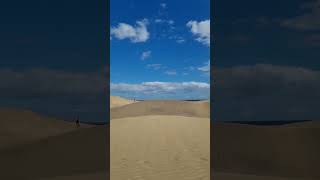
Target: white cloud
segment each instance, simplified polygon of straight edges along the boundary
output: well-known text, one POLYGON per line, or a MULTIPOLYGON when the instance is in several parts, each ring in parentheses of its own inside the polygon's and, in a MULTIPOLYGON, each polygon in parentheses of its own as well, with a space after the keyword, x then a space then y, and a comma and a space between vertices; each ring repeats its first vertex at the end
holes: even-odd
POLYGON ((202 66, 197 68, 197 70, 198 70, 206 74, 207 75, 209 75, 210 71, 210 61, 209 61, 205 63, 206 64, 202 66))
POLYGON ((162 68, 162 64, 149 64, 148 63, 147 68, 155 70, 158 70, 162 68))
POLYGON ((155 23, 161 23, 165 21, 162 19, 155 19, 155 23))
POLYGON ((111 83, 111 91, 115 92, 138 93, 148 94, 169 93, 174 93, 180 91, 187 91, 189 92, 203 90, 209 90, 210 88, 210 84, 202 82, 161 82, 155 81, 157 82, 145 82, 138 84, 118 83, 111 83))
POLYGON ((177 39, 176 42, 181 44, 182 43, 186 42, 185 41, 185 39, 181 38, 182 39, 177 39))
POLYGON ((210 43, 210 20, 206 20, 202 21, 198 21, 200 22, 194 21, 190 21, 187 23, 187 27, 189 27, 191 32, 196 36, 196 40, 203 44, 208 45, 209 47, 210 43))
POLYGON ((155 23, 160 23, 158 24, 162 23, 166 23, 170 25, 172 25, 176 22, 175 21, 170 19, 169 20, 163 19, 158 19, 160 18, 154 20, 155 23))
POLYGON ((150 34, 147 29, 148 21, 147 19, 144 19, 140 21, 137 21, 135 26, 130 25, 125 23, 119 23, 117 27, 111 27, 110 34, 114 37, 121 40, 126 39, 130 39, 131 42, 135 43, 142 42, 146 42, 149 38, 150 34))
POLYGON ((159 5, 163 8, 166 8, 167 6, 167 4, 166 3, 162 3, 159 5))
POLYGON ((173 20, 168 20, 167 23, 171 25, 175 23, 173 20))
POLYGON ((146 51, 142 53, 140 58, 142 59, 140 60, 145 60, 151 57, 151 51, 146 51))
POLYGON ((194 71, 196 68, 192 66, 188 66, 190 67, 183 68, 189 71, 194 71))
POLYGON ((166 73, 164 74, 171 75, 176 75, 178 73, 174 70, 168 70, 164 72, 166 73))

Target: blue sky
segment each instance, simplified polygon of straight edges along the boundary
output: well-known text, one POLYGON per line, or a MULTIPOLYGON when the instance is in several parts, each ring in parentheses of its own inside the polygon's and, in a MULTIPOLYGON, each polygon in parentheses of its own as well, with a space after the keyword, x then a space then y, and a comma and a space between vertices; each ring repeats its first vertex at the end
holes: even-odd
POLYGON ((110 54, 111 95, 123 96, 128 98, 149 99, 205 99, 209 98, 209 83, 210 35, 210 0, 192 1, 182 5, 180 1, 171 1, 157 0, 153 1, 141 0, 111 0, 110 26, 110 44, 111 42, 110 54))

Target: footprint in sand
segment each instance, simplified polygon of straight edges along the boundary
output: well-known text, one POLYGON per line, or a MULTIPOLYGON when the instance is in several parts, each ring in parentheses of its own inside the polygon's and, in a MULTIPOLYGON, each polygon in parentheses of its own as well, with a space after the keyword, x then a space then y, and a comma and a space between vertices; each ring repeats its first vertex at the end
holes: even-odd
POLYGON ((201 157, 200 159, 203 161, 208 161, 208 159, 206 158, 201 157))
POLYGON ((143 160, 139 160, 141 161, 137 161, 137 163, 144 167, 148 168, 152 168, 152 163, 149 161, 143 160))
POLYGON ((127 168, 128 166, 127 162, 129 161, 125 158, 121 158, 120 163, 121 167, 123 168, 127 168))

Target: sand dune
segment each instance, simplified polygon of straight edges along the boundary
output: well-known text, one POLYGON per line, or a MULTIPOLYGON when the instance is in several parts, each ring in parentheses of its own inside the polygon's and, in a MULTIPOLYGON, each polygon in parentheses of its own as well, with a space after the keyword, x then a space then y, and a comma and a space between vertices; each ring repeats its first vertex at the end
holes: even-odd
POLYGON ((241 124, 214 123, 212 129, 213 136, 212 141, 212 155, 213 169, 217 174, 214 180, 231 180, 236 179, 242 175, 246 179, 268 179, 264 177, 279 177, 270 179, 281 179, 280 177, 291 179, 320 179, 319 163, 320 161, 320 145, 319 141, 320 137, 320 124, 315 122, 304 122, 300 123, 279 126, 258 126, 241 124), (257 175, 252 177, 245 174, 257 175), (227 173, 218 175, 219 172, 227 173))
POLYGON ((174 101, 144 101, 113 108, 111 110, 110 135, 110 143, 111 147, 110 158, 111 167, 110 172, 111 179, 116 180, 132 179, 173 180, 209 180, 210 176, 210 128, 209 111, 210 107, 208 102, 174 101))
POLYGON ((23 111, 12 109, 0 109, 0 167, 1 171, 0 175, 0 179, 20 180, 23 179, 45 179, 65 177, 76 177, 84 179, 89 176, 99 177, 95 174, 100 172, 101 179, 106 179, 107 175, 108 163, 107 155, 109 148, 107 146, 109 138, 108 136, 109 132, 107 126, 92 126, 82 124, 80 128, 76 128, 75 124, 39 115, 30 111, 23 111), (104 177, 101 176, 104 173, 104 177))
MULTIPOLYGON (((28 143, 32 141, 57 135, 72 131, 77 129, 75 123, 71 122, 62 121, 54 118, 46 117, 30 111, 5 108, 0 108, 0 115, 1 118, 0 123, 0 149, 11 146, 15 145, 28 143)), ((91 127, 86 125, 82 125, 81 128, 91 127)))
POLYGON ((107 176, 108 162, 107 155, 109 148, 107 146, 109 137, 107 136, 108 132, 108 127, 103 126, 77 130, 37 141, 30 144, 22 145, 0 150, 0 169, 2 170, 0 174, 0 179, 41 179, 57 177, 72 176, 80 177, 83 173, 85 177, 89 174, 99 173, 104 173, 106 178, 107 176))
POLYGON ((133 103, 135 102, 132 100, 127 99, 117 96, 110 96, 110 108, 118 107, 133 103))
POLYGON ((60 176, 49 178, 44 178, 40 180, 109 180, 108 177, 105 172, 103 172, 101 173, 84 174, 83 174, 67 176, 60 176))
POLYGON ((215 173, 214 174, 214 180, 315 180, 317 179, 301 178, 295 178, 281 177, 263 176, 255 175, 243 174, 229 173, 225 173, 217 172, 215 173))
POLYGON ((128 117, 132 117, 150 115, 171 115, 178 116, 195 117, 210 118, 210 104, 207 102, 200 102, 178 101, 164 101, 158 100, 160 101, 143 101, 119 107, 113 108, 111 110, 111 119, 123 118, 128 117))
POLYGON ((210 176, 210 122, 208 118, 189 117, 177 116, 154 115, 150 116, 144 116, 125 118, 115 120, 111 120, 110 129, 110 146, 111 144, 110 161, 111 165, 110 174, 112 180, 142 179, 151 180, 209 180, 210 176))

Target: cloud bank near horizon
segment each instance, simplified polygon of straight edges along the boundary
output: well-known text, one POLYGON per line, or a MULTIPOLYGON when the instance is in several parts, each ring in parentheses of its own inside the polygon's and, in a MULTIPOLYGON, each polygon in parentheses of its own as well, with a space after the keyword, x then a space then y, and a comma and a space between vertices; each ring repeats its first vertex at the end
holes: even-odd
POLYGON ((111 83, 110 89, 112 95, 118 95, 126 97, 133 98, 154 99, 152 98, 161 99, 172 99, 170 98, 179 99, 208 99, 210 95, 210 84, 202 82, 163 82, 155 81, 153 82, 145 82, 133 84, 125 83, 111 83))
POLYGON ((214 107, 213 111, 215 119, 221 121, 264 121, 295 120, 316 120, 320 118, 320 113, 319 109, 320 105, 320 71, 313 70, 306 68, 287 66, 283 66, 267 64, 258 64, 249 66, 237 66, 229 68, 215 69, 213 73, 214 81, 213 89, 214 99, 214 107))

